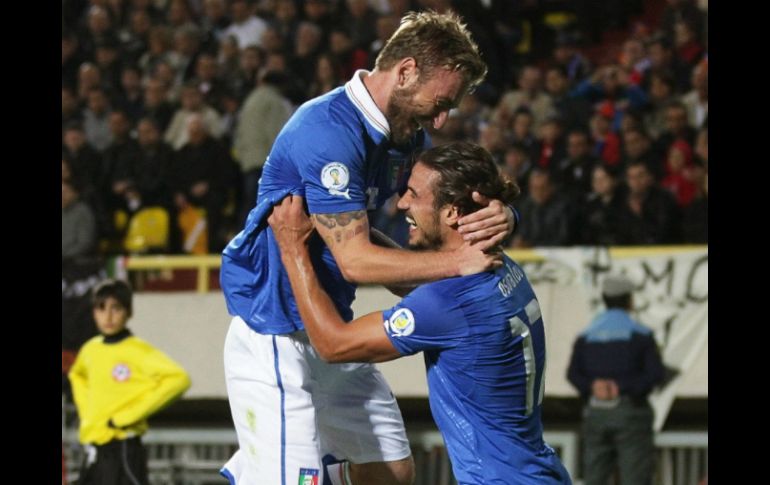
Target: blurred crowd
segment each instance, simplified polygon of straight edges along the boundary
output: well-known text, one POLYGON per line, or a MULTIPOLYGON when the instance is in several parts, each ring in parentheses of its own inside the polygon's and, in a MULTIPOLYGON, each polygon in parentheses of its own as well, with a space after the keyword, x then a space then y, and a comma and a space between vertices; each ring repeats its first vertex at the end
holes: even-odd
MULTIPOLYGON (((431 133, 434 145, 461 139, 478 142, 494 155, 503 173, 517 180, 524 193, 516 205, 522 218, 510 246, 629 245, 707 243, 708 179, 708 98, 707 9, 691 0, 667 0, 654 26, 639 20, 655 1, 464 0, 62 0, 62 259, 131 252, 217 253, 238 230, 254 204, 260 169, 281 126, 300 104, 346 83, 357 69, 372 69, 377 55, 405 12, 423 9, 454 10, 465 19, 489 66, 489 77, 453 111, 442 130, 431 133), (622 32, 617 41, 607 42, 607 32, 622 32)), ((374 223, 402 243, 407 229, 392 200, 374 216, 374 223)))

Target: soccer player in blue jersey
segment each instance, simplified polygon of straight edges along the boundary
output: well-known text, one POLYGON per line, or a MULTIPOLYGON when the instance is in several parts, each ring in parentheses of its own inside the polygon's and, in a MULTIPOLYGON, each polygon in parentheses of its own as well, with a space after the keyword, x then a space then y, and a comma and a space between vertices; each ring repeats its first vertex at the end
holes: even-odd
MULTIPOLYGON (((312 260, 312 224, 304 213, 302 197, 288 196, 269 218, 308 336, 322 358, 331 363, 386 361, 424 351, 431 411, 442 434, 459 484, 571 484, 571 479, 553 450, 543 441, 541 417, 546 353, 543 321, 537 298, 521 267, 506 256, 503 265, 495 270, 420 285, 392 308, 366 315, 346 324, 317 277, 312 260)), ((457 221, 480 206, 472 199, 472 191, 507 202, 518 194, 518 186, 501 179, 490 153, 471 143, 460 142, 434 148, 420 155, 410 177, 407 190, 398 204, 410 225, 409 246, 449 254, 464 244, 457 221)))
POLYGON ((322 361, 307 339, 275 241, 266 221, 270 209, 288 194, 304 196, 320 237, 312 241, 309 250, 318 278, 344 319, 351 320, 356 283, 414 284, 481 272, 501 264, 499 255, 484 253, 513 230, 513 210, 502 202, 476 194, 480 209, 461 218, 463 236, 474 242, 459 246, 449 254, 442 252, 415 252, 378 246, 371 242, 367 212, 379 207, 406 184, 413 153, 430 145, 422 126, 443 127, 450 109, 485 76, 486 67, 474 42, 456 14, 409 13, 378 56, 373 72, 358 71, 347 84, 301 106, 278 135, 264 166, 256 206, 247 217, 246 226, 223 250, 221 282, 229 313, 234 316, 226 339, 224 360, 229 401, 240 448, 221 472, 236 484, 279 485, 322 482, 322 457, 327 454, 350 461, 350 466, 331 465, 332 473, 342 472, 354 485, 407 484, 413 481, 414 467, 400 411, 386 381, 371 364, 332 365, 322 361))

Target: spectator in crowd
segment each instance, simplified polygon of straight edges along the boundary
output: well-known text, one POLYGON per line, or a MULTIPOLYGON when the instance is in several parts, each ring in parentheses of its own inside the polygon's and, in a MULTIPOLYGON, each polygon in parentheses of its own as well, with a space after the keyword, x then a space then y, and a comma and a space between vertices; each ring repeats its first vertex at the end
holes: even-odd
POLYGON ((240 66, 240 52, 238 48, 237 39, 233 36, 228 36, 220 38, 218 45, 217 62, 219 71, 223 80, 228 86, 232 86, 232 82, 236 79, 239 74, 240 66))
POLYGON ((77 98, 76 98, 72 89, 66 86, 62 86, 61 98, 62 104, 61 108, 62 110, 62 128, 69 123, 75 121, 81 121, 81 110, 77 98))
POLYGON ((173 32, 173 49, 169 54, 169 61, 174 73, 174 81, 175 85, 182 85, 194 77, 197 60, 198 56, 202 53, 200 50, 200 33, 198 29, 195 25, 184 25, 176 28, 173 32))
POLYGON ((562 127, 561 122, 558 118, 554 117, 545 121, 541 126, 539 131, 538 156, 536 162, 536 166, 550 171, 554 171, 559 162, 563 159, 566 154, 566 149, 562 133, 562 127))
POLYGON ((545 120, 554 114, 554 108, 550 95, 541 89, 541 72, 535 65, 527 65, 522 70, 518 79, 519 90, 507 91, 500 101, 492 118, 504 124, 509 124, 518 110, 525 107, 532 115, 534 128, 538 129, 545 120))
POLYGON ((626 167, 634 163, 644 163, 656 180, 662 180, 664 173, 664 165, 652 149, 652 145, 649 137, 645 132, 638 128, 631 128, 623 132, 623 159, 622 166, 626 167))
POLYGON ((138 207, 161 206, 167 209, 171 209, 171 196, 170 179, 173 160, 173 151, 170 146, 163 142, 158 124, 153 118, 142 118, 137 125, 137 139, 139 151, 133 161, 131 172, 132 176, 132 196, 138 201, 138 207))
POLYGON ((563 31, 557 36, 555 46, 553 52, 553 59, 556 64, 564 68, 567 74, 571 86, 581 81, 589 75, 591 71, 591 65, 587 58, 580 52, 579 47, 578 36, 575 32, 563 31))
POLYGON ((692 70, 692 90, 687 93, 681 98, 682 104, 686 107, 688 115, 688 124, 696 129, 700 129, 707 123, 708 115, 708 62, 701 62, 692 70))
POLYGON ((546 73, 545 82, 546 92, 550 95, 555 112, 562 121, 565 131, 571 131, 577 129, 587 129, 592 110, 590 103, 585 99, 581 97, 573 97, 569 95, 569 80, 566 69, 563 66, 555 65, 547 69, 546 73))
POLYGON ((692 69, 701 60, 705 51, 703 46, 694 29, 692 23, 684 20, 679 20, 674 25, 674 43, 676 50, 676 54, 679 60, 685 65, 692 69))
POLYGON ((296 73, 301 80, 302 84, 309 87, 313 83, 316 72, 316 67, 319 56, 321 52, 321 45, 322 33, 321 29, 314 24, 310 22, 303 21, 297 25, 294 43, 294 50, 293 55, 290 61, 290 67, 292 72, 296 73))
POLYGON ((148 78, 154 73, 158 64, 162 62, 172 62, 171 48, 172 38, 170 29, 166 26, 160 25, 151 28, 148 34, 148 48, 139 59, 139 66, 148 78))
POLYGON ((519 205, 521 220, 519 229, 514 235, 512 247, 521 248, 540 246, 565 246, 570 244, 573 214, 568 199, 555 190, 551 175, 545 170, 537 168, 530 173, 528 186, 529 194, 519 205))
POLYGON ((608 102, 613 109, 615 119, 612 124, 614 129, 619 129, 622 113, 628 110, 641 110, 648 104, 648 97, 644 90, 638 86, 630 83, 629 76, 617 64, 610 64, 597 69, 592 75, 581 82, 572 90, 571 95, 582 97, 596 106, 603 102, 608 102))
POLYGON ((619 183, 617 171, 602 164, 596 164, 591 172, 591 191, 585 195, 579 210, 578 222, 576 226, 577 232, 577 240, 578 244, 608 246, 617 244, 617 236, 619 216, 624 195, 623 188, 619 183))
POLYGON ((62 260, 69 260, 93 254, 96 244, 96 222, 92 209, 80 199, 79 193, 72 180, 62 179, 62 260))
POLYGON ((223 132, 221 117, 215 109, 204 103, 204 99, 200 89, 200 83, 194 80, 189 82, 183 87, 181 97, 181 106, 175 113, 170 124, 165 133, 164 140, 168 143, 176 150, 181 149, 188 141, 188 127, 190 118, 195 115, 200 116, 206 126, 207 135, 217 139, 220 138, 223 132))
POLYGON ((210 252, 220 252, 223 246, 222 234, 223 210, 226 198, 225 190, 231 170, 231 160, 225 148, 208 133, 206 124, 201 114, 193 113, 187 118, 186 135, 187 142, 176 155, 173 162, 171 179, 175 206, 180 211, 191 205, 205 210, 209 247, 210 252))
POLYGON ((102 81, 107 92, 111 95, 120 92, 121 78, 121 64, 118 53, 119 43, 117 38, 113 36, 109 36, 99 41, 96 45, 95 57, 96 65, 100 71, 102 81))
POLYGON ((629 80, 629 84, 637 86, 641 85, 646 72, 650 67, 650 62, 646 55, 645 45, 641 39, 635 38, 630 38, 624 42, 619 63, 621 68, 625 70, 629 80))
POLYGON ((138 209, 138 205, 130 190, 133 186, 133 170, 136 160, 139 155, 139 147, 136 141, 130 136, 131 124, 125 112, 116 110, 110 114, 110 129, 112 136, 112 141, 103 154, 104 163, 103 174, 103 184, 104 198, 107 210, 111 213, 117 210, 121 210, 132 213, 138 209))
POLYGON ((167 86, 161 81, 157 79, 150 79, 146 84, 144 89, 142 113, 140 117, 148 117, 153 119, 161 131, 165 131, 170 123, 171 119, 174 115, 174 110, 171 103, 168 100, 168 95, 167 86))
POLYGON ((656 71, 650 75, 650 83, 649 96, 650 102, 647 108, 647 114, 645 118, 644 123, 648 133, 654 138, 658 138, 662 132, 666 129, 666 119, 667 106, 675 100, 675 82, 673 77, 669 72, 663 71, 656 71))
POLYGON ((62 52, 62 86, 74 91, 77 87, 78 75, 78 71, 84 60, 79 47, 79 43, 76 35, 71 30, 64 30, 62 33, 62 42, 61 46, 62 52))
POLYGON ((82 125, 78 122, 70 122, 64 127, 62 145, 62 156, 68 160, 72 171, 73 177, 82 183, 81 187, 84 197, 90 201, 86 195, 93 193, 96 185, 100 179, 102 171, 102 156, 87 142, 82 125))
POLYGON ((195 72, 195 79, 198 83, 199 90, 203 96, 203 102, 221 112, 222 108, 221 102, 224 95, 225 87, 224 83, 218 73, 218 66, 214 55, 207 53, 203 53, 197 57, 195 72))
POLYGON ((528 194, 528 187, 530 174, 534 168, 528 150, 524 147, 518 144, 512 144, 505 150, 504 159, 504 163, 501 169, 502 173, 517 184, 520 188, 523 195, 528 194))
POLYGON ((263 167, 277 135, 292 113, 291 105, 281 92, 281 87, 287 82, 283 73, 267 72, 262 77, 259 84, 246 99, 239 116, 233 146, 234 157, 242 173, 242 199, 240 205, 241 210, 239 222, 242 226, 248 213, 256 204, 256 198, 263 167))
POLYGON ((640 245, 673 244, 679 241, 680 212, 675 198, 670 192, 658 186, 646 165, 642 163, 633 163, 626 168, 626 180, 628 187, 628 192, 626 196, 619 215, 618 234, 618 244, 629 245, 640 245))
POLYGON ((125 112, 133 124, 141 117, 144 107, 144 99, 141 82, 141 71, 135 66, 127 65, 122 68, 121 75, 121 87, 116 97, 115 104, 116 108, 125 112))
POLYGON ((121 43, 121 50, 122 56, 128 63, 133 64, 138 63, 141 57, 148 47, 149 33, 152 27, 152 20, 150 15, 146 9, 135 8, 130 12, 129 21, 129 25, 120 31, 119 36, 121 43))
POLYGON ((590 124, 592 147, 592 154, 608 165, 615 166, 620 163, 621 155, 620 139, 616 133, 612 131, 611 126, 613 115, 612 108, 605 104, 594 114, 590 120, 590 124))
POLYGON ((567 140, 566 157, 562 158, 553 168, 555 179, 563 192, 571 195, 574 200, 582 200, 591 190, 593 169, 600 162, 592 153, 588 133, 581 130, 575 130, 568 133, 567 140))
POLYGON ((262 46, 262 36, 269 26, 261 17, 254 15, 252 6, 245 0, 235 0, 230 3, 230 15, 232 22, 224 32, 225 36, 231 35, 235 36, 238 41, 239 48, 243 49, 249 46, 262 46))
POLYGON ((297 6, 294 0, 278 0, 274 7, 274 15, 269 24, 272 29, 278 34, 287 50, 294 50, 295 46, 295 40, 300 21, 297 10, 297 6))
POLYGON ((348 79, 352 77, 354 72, 360 69, 365 69, 369 61, 366 49, 354 45, 347 29, 338 26, 331 29, 329 40, 330 53, 334 56, 341 69, 339 76, 342 79, 348 79))
POLYGON ((253 90, 256 85, 258 75, 260 71, 264 66, 265 60, 265 52, 260 48, 256 46, 249 46, 241 51, 239 58, 239 70, 235 77, 229 81, 231 90, 242 100, 253 90))
POLYGON ((83 125, 87 141, 99 152, 103 152, 112 141, 112 137, 109 125, 109 117, 111 110, 108 99, 104 91, 99 88, 94 88, 88 94, 87 103, 86 107, 83 111, 83 125))
POLYGON ((102 77, 100 72, 96 65, 90 62, 85 62, 80 65, 78 72, 77 97, 79 103, 85 105, 88 100, 88 95, 92 89, 102 89, 102 77))
POLYGON ((688 124, 687 108, 679 101, 674 100, 666 107, 665 122, 666 129, 657 139, 653 149, 661 159, 665 158, 671 145, 677 140, 681 140, 685 142, 691 147, 693 147, 696 133, 694 128, 688 124))
POLYGON ((376 11, 370 7, 368 0, 346 0, 347 14, 342 24, 346 26, 350 35, 350 40, 353 46, 367 51, 377 37, 377 21, 378 15, 376 11))
POLYGON ((328 53, 322 53, 316 60, 314 76, 309 86, 307 95, 311 99, 326 93, 343 84, 338 76, 340 68, 334 56, 328 53))
POLYGON ((536 138, 533 133, 534 118, 531 112, 525 108, 520 108, 513 116, 510 126, 511 130, 509 142, 520 144, 528 150, 533 160, 539 160, 539 145, 536 138))
POLYGON ((661 182, 661 186, 671 191, 680 207, 684 207, 688 206, 697 193, 697 187, 695 181, 695 167, 693 161, 693 157, 692 150, 688 144, 680 140, 673 143, 669 149, 668 155, 666 161, 666 175, 661 182))

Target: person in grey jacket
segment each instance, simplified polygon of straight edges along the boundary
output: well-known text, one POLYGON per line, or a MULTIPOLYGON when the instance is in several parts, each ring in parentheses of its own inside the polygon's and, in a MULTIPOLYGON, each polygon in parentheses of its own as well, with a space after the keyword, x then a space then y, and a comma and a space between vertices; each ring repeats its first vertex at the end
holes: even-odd
POLYGON ((293 112, 291 104, 280 91, 280 87, 286 84, 287 80, 284 74, 269 70, 261 78, 258 83, 245 100, 240 113, 233 143, 234 156, 242 171, 243 181, 240 221, 244 222, 249 211, 256 203, 258 186, 264 164, 274 141, 283 126, 293 112))
POLYGON ((94 250, 96 239, 96 227, 94 214, 90 207, 84 202, 80 200, 78 191, 70 181, 62 180, 62 259, 72 259, 89 254, 94 250))

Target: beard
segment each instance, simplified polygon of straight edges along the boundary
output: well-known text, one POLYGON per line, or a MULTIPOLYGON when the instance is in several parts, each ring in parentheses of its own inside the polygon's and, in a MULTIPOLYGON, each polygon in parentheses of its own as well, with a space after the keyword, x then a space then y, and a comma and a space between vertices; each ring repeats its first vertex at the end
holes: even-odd
POLYGON ((411 249, 419 251, 436 250, 440 248, 443 244, 439 225, 440 225, 438 214, 434 214, 427 228, 426 225, 420 225, 417 229, 420 233, 417 239, 412 242, 412 236, 409 237, 408 246, 411 249))
POLYGON ((385 115, 390 127, 391 135, 391 139, 396 145, 400 145, 408 143, 414 135, 419 127, 416 122, 412 104, 413 98, 419 87, 418 83, 409 88, 400 89, 396 88, 391 95, 388 104, 385 115))

